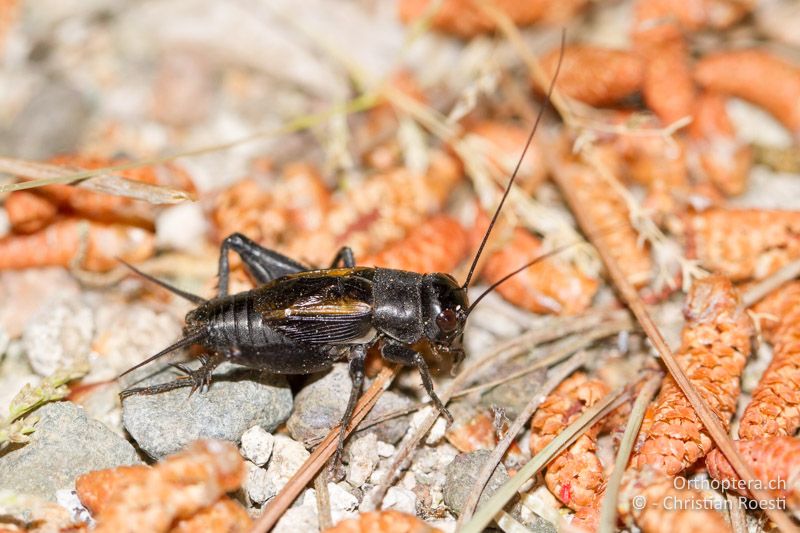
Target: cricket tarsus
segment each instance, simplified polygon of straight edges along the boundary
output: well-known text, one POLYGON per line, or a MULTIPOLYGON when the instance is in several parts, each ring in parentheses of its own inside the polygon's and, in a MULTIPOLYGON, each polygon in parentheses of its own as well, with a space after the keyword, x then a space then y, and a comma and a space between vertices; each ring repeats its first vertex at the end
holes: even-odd
MULTIPOLYGON (((179 366, 187 375, 169 383, 125 390, 121 395, 153 394, 181 387, 204 388, 209 385, 213 368, 223 360, 279 374, 307 374, 327 369, 340 359, 347 359, 352 387, 341 423, 333 468, 337 468, 344 446, 345 436, 364 382, 364 360, 369 348, 378 347, 384 359, 417 369, 427 393, 441 414, 451 423, 453 418, 435 392, 425 356, 429 355, 458 364, 464 355, 461 342, 466 321, 472 307, 468 302, 467 287, 490 232, 498 216, 541 118, 540 112, 521 157, 474 259, 466 282, 461 286, 449 273, 420 273, 376 267, 357 266, 352 251, 345 247, 338 252, 328 269, 313 270, 238 233, 228 236, 221 245, 218 271, 219 289, 217 297, 203 301, 187 315, 183 339, 133 368, 139 367, 180 348, 198 343, 208 354, 219 354, 204 360, 198 371, 179 366), (259 285, 252 290, 228 295, 229 251, 235 251, 259 285)), ((525 267, 529 266, 552 254, 545 254, 525 267)), ((549 100, 555 77, 546 96, 549 100)))

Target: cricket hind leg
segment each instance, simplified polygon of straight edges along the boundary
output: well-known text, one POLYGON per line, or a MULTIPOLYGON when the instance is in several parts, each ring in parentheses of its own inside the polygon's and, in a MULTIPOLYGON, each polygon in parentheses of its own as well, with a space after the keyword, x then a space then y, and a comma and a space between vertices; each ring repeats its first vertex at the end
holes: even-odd
POLYGON ((226 358, 221 353, 215 353, 211 355, 202 354, 199 358, 201 362, 201 366, 196 369, 192 369, 184 364, 179 363, 169 365, 176 368, 185 374, 172 381, 145 387, 131 387, 120 392, 121 399, 138 394, 148 395, 157 394, 180 388, 191 387, 190 396, 198 389, 202 392, 207 391, 211 385, 213 372, 226 358))
POLYGON ((453 423, 453 417, 434 390, 433 383, 427 364, 421 354, 410 348, 404 345, 386 342, 382 348, 382 357, 389 361, 398 363, 407 366, 413 366, 417 368, 422 379, 423 385, 432 402, 439 412, 443 416, 447 419, 449 423, 453 423))
POLYGON ((343 246, 337 253, 332 262, 330 267, 331 269, 339 267, 352 268, 356 266, 356 263, 352 249, 347 246, 343 246))
POLYGON ((221 245, 218 270, 219 296, 222 297, 228 295, 230 266, 228 256, 229 250, 237 253, 258 283, 263 284, 283 276, 308 270, 306 266, 277 252, 264 247, 240 233, 233 233, 224 239, 221 245))
POLYGON ((351 420, 358 399, 362 390, 364 381, 364 364, 367 351, 365 346, 355 346, 351 351, 348 362, 349 366, 349 373, 352 385, 347 405, 343 416, 341 422, 337 447, 333 460, 330 467, 333 472, 341 461, 346 435, 346 430, 351 420))

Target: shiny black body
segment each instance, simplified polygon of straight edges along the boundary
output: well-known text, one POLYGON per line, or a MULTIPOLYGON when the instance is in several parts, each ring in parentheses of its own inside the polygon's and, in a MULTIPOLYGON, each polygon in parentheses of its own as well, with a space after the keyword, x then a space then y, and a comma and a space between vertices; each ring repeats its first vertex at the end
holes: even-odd
POLYGON ((264 248, 240 234, 232 234, 223 243, 220 256, 218 297, 207 301, 182 293, 200 305, 187 314, 183 339, 142 364, 182 347, 197 344, 204 348, 203 365, 195 371, 176 364, 190 378, 144 388, 134 388, 123 391, 123 397, 133 394, 151 394, 189 385, 195 388, 209 386, 213 368, 225 361, 282 374, 306 374, 326 369, 338 360, 347 358, 353 387, 343 421, 343 428, 349 420, 364 381, 364 360, 369 349, 377 344, 384 359, 418 368, 427 392, 441 412, 450 419, 450 415, 434 392, 425 357, 458 362, 464 355, 459 345, 468 310, 466 290, 447 274, 423 274, 383 268, 355 267, 351 250, 343 247, 329 269, 312 270, 276 252, 264 248), (229 251, 236 251, 260 286, 249 291, 228 295, 229 251))

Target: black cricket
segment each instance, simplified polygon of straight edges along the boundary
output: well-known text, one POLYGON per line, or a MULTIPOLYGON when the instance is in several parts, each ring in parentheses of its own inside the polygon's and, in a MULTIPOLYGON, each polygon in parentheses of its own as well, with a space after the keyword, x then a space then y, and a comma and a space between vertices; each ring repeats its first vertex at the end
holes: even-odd
POLYGON ((341 248, 328 269, 310 269, 294 260, 262 246, 236 232, 222 242, 218 268, 219 294, 210 300, 185 292, 129 266, 136 273, 199 305, 185 319, 184 337, 162 351, 123 373, 120 377, 173 351, 196 344, 203 348, 202 364, 196 371, 180 364, 174 365, 187 375, 177 380, 148 387, 125 389, 120 396, 158 393, 186 386, 201 390, 210 386, 213 370, 224 361, 281 374, 307 374, 327 369, 341 359, 348 359, 352 389, 341 424, 335 465, 343 449, 345 433, 364 382, 364 361, 369 348, 378 345, 383 359, 418 368, 426 391, 442 415, 452 422, 452 416, 435 393, 424 354, 457 364, 464 358, 461 340, 467 318, 478 302, 500 284, 538 261, 563 249, 556 249, 515 270, 492 285, 470 305, 467 290, 475 268, 518 172, 551 95, 561 64, 560 58, 545 101, 532 128, 523 151, 462 285, 447 273, 418 273, 392 269, 357 266, 350 247, 341 248), (229 250, 238 253, 249 272, 260 285, 253 290, 228 295, 229 267, 229 250))

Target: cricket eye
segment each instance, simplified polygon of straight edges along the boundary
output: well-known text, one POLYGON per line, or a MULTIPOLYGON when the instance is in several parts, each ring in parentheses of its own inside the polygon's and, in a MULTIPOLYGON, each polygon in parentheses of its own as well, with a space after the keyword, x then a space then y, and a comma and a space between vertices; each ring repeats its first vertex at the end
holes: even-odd
POLYGON ((450 309, 446 309, 441 311, 436 318, 436 323, 439 329, 447 334, 456 330, 458 326, 458 321, 456 313, 450 309))

